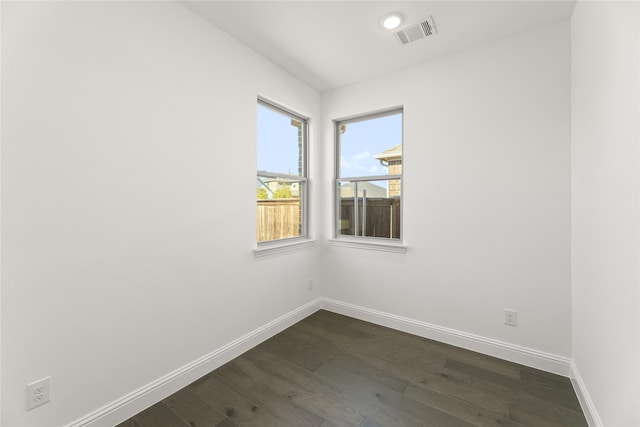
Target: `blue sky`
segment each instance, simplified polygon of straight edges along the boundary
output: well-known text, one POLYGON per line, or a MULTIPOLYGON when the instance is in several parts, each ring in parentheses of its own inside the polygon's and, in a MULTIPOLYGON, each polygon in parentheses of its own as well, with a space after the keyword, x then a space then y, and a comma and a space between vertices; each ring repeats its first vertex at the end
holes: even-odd
POLYGON ((346 129, 340 138, 340 177, 347 177, 377 175, 385 175, 387 171, 374 156, 387 149, 402 143, 402 113, 346 124, 346 129))
POLYGON ((257 170, 298 175, 298 128, 291 125, 291 119, 280 113, 258 104, 257 113, 257 170))
MULTIPOLYGON (((376 175, 384 175, 388 172, 373 156, 402 142, 402 114, 398 113, 369 120, 350 123, 347 124, 345 133, 341 135, 340 143, 341 147, 340 159, 341 177, 376 175)), ((271 109, 258 104, 257 113, 257 170, 297 175, 298 165, 297 142, 297 127, 291 125, 291 119, 271 109)), ((311 145, 319 141, 309 141, 311 145)))

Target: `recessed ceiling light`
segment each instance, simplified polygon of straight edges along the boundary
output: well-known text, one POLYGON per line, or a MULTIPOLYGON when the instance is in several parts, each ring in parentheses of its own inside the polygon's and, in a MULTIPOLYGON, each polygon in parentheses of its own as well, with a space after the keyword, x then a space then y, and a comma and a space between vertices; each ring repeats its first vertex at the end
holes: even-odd
POLYGON ((399 13, 392 13, 383 17, 380 21, 382 27, 386 29, 391 30, 398 28, 401 24, 403 20, 403 15, 399 13))

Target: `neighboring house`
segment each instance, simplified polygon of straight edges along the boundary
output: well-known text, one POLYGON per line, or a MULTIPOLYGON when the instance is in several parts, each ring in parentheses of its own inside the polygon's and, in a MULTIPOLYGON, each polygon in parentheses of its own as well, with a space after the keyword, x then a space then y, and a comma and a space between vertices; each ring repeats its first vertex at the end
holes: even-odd
MULTIPOLYGON (((387 175, 398 175, 402 174, 402 144, 398 144, 374 156, 374 158, 380 160, 381 164, 387 167, 387 175)), ((401 194, 400 180, 391 180, 388 185, 387 197, 393 197, 402 195, 401 194)))
POLYGON ((273 198, 273 194, 279 189, 284 187, 288 187, 291 191, 291 198, 300 198, 300 184, 297 182, 290 183, 286 183, 280 180, 274 179, 263 179, 264 186, 267 190, 269 199, 273 198))

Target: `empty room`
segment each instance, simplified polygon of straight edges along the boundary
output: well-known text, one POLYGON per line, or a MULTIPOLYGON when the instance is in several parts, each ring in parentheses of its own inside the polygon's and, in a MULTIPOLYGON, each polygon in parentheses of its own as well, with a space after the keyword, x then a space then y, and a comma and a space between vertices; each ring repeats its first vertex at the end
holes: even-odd
POLYGON ((640 2, 621 1, 2 1, 1 6, 0 423, 3 427, 382 426, 640 427, 640 2))

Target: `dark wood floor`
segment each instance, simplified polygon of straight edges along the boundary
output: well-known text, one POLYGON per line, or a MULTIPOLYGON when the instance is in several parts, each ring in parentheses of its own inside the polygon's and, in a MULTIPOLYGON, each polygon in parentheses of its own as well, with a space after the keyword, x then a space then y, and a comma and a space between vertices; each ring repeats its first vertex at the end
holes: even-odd
POLYGON ((418 426, 451 427, 465 426, 556 427, 588 426, 570 382, 566 378, 325 311, 320 311, 295 325, 123 423, 118 427, 255 426, 394 426, 418 426))

